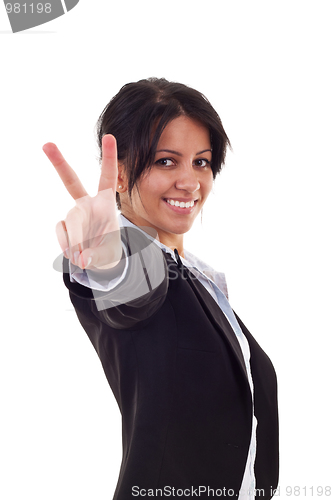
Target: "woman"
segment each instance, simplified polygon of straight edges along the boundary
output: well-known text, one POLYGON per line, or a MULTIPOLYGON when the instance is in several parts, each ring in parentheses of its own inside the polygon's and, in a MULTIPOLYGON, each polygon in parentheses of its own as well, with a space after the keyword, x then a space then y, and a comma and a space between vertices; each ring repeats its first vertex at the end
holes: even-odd
POLYGON ((242 499, 271 498, 277 485, 278 471, 278 440, 276 378, 271 362, 230 307, 223 275, 217 273, 183 248, 183 236, 191 227, 210 193, 214 179, 223 165, 229 141, 218 115, 203 95, 184 85, 160 79, 149 79, 125 85, 105 108, 98 122, 98 135, 102 164, 98 195, 92 198, 88 196, 82 185, 55 145, 46 143, 44 149, 77 204, 57 227, 57 234, 64 256, 64 280, 79 319, 96 349, 122 414, 123 430, 123 459, 114 499, 127 500, 135 496, 182 496, 207 498, 215 495, 242 499), (117 218, 116 203, 122 213, 117 218))

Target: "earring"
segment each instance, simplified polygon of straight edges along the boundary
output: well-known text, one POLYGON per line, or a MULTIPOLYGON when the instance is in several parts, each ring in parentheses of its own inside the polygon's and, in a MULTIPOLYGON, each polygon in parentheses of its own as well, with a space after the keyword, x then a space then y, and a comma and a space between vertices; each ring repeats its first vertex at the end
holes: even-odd
POLYGON ((120 189, 122 189, 122 186, 120 185, 117 187, 120 189))

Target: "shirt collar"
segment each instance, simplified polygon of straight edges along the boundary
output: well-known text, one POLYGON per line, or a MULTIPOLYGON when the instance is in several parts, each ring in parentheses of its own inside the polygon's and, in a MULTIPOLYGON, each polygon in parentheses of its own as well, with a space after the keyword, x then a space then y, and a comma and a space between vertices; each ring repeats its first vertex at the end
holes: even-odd
POLYGON ((172 249, 163 244, 156 238, 155 238, 147 233, 142 229, 138 226, 137 226, 130 221, 122 214, 120 214, 119 218, 120 226, 123 227, 131 227, 136 229, 143 233, 149 239, 159 246, 163 251, 171 255, 174 260, 176 261, 176 257, 172 249))
MULTIPOLYGON (((197 270, 204 278, 216 284, 225 295, 228 298, 228 293, 226 281, 224 273, 215 271, 211 266, 209 266, 203 261, 185 249, 184 250, 185 258, 180 257, 184 265, 189 268, 193 268, 197 270)), ((142 232, 148 238, 156 244, 166 253, 168 253, 177 263, 177 260, 174 251, 162 243, 157 239, 147 233, 138 226, 129 221, 123 214, 120 214, 119 219, 119 223, 121 227, 132 227, 142 232)))

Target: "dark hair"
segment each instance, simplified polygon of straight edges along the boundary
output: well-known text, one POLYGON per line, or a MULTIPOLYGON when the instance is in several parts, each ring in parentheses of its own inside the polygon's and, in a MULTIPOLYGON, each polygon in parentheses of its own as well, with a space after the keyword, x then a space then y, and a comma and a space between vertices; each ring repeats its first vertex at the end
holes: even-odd
MULTIPOLYGON (((106 133, 116 136, 119 161, 123 162, 128 182, 128 192, 130 198, 133 189, 143 172, 152 167, 158 142, 164 129, 169 122, 179 116, 184 115, 199 121, 210 130, 212 153, 212 161, 211 166, 214 179, 224 163, 227 147, 231 147, 229 140, 224 130, 219 116, 205 96, 199 92, 183 84, 168 81, 163 78, 150 78, 124 85, 106 106, 99 118, 96 126, 98 144, 100 151, 100 160, 102 155, 102 138, 106 133)), ((117 204, 120 209, 120 198, 117 192, 117 204)))

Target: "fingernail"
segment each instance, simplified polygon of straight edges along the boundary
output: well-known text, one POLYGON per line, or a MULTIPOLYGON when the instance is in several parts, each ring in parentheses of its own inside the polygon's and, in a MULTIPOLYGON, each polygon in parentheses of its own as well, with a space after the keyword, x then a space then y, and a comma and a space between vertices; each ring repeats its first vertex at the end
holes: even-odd
POLYGON ((78 265, 78 261, 80 253, 81 252, 77 251, 75 252, 74 253, 74 257, 73 255, 74 259, 74 264, 77 265, 78 265))
POLYGON ((92 257, 89 257, 87 263, 85 267, 87 267, 91 264, 92 260, 92 257))

